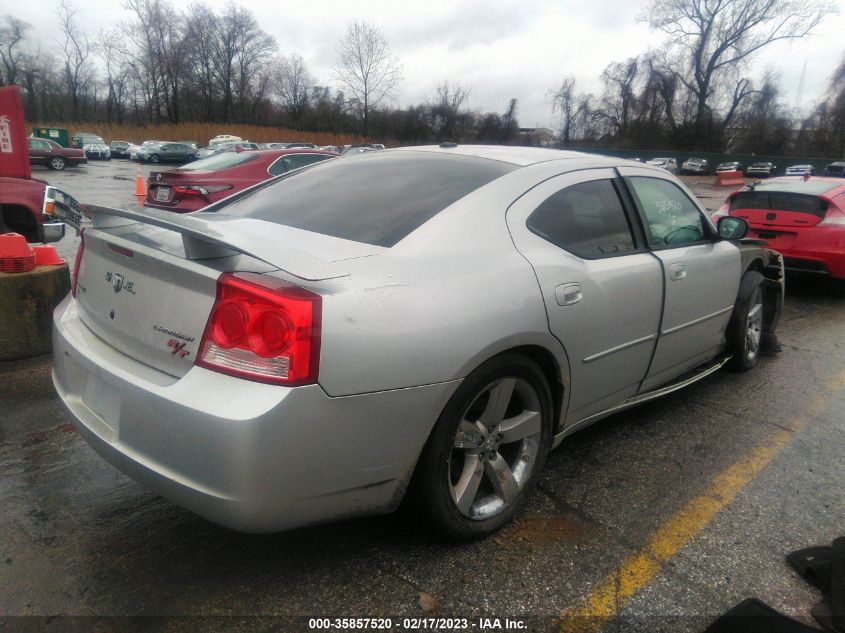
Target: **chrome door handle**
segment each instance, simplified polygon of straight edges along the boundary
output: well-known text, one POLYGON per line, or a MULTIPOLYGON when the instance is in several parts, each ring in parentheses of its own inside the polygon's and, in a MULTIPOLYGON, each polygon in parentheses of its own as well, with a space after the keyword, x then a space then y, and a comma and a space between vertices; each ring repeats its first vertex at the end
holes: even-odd
POLYGON ((569 283, 558 285, 555 289, 555 295, 557 303, 562 306, 571 305, 580 302, 582 298, 582 292, 580 283, 569 283))
POLYGON ((687 273, 686 271, 686 267, 684 263, 674 263, 669 266, 669 276, 671 280, 680 280, 685 278, 687 273))

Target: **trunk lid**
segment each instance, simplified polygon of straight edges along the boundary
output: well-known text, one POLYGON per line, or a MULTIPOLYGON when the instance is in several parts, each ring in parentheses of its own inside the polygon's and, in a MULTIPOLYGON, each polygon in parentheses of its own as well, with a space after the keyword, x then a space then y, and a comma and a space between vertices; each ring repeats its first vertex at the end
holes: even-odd
POLYGON ((84 248, 79 268, 76 297, 83 322, 106 342, 124 354, 170 375, 181 377, 192 367, 217 293, 217 280, 222 272, 243 271, 262 273, 285 271, 292 282, 317 281, 345 276, 345 272, 323 256, 331 252, 354 256, 353 251, 338 244, 331 246, 323 240, 312 241, 314 253, 301 250, 286 227, 263 221, 217 215, 213 218, 199 218, 200 214, 182 216, 147 208, 144 212, 83 206, 84 213, 93 219, 93 226, 84 233, 84 248))
MULTIPOLYGON (((142 229, 137 235, 147 239, 145 245, 101 231, 89 230, 84 234, 84 249, 78 275, 76 299, 79 305, 81 319, 95 333, 114 348, 143 363, 174 376, 181 377, 193 366, 200 341, 216 295, 216 280, 220 273, 218 267, 226 267, 227 262, 218 262, 216 268, 182 259, 175 254, 180 244, 179 238, 162 229, 142 229)), ((238 256, 226 259, 242 259, 238 256)))

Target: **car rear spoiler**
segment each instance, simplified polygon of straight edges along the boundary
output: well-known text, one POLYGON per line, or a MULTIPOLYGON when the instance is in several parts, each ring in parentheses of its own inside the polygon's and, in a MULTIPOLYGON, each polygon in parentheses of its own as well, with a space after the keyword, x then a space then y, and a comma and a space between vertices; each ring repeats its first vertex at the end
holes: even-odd
POLYGON ((289 238, 282 243, 273 240, 274 233, 279 233, 282 227, 274 223, 255 219, 209 214, 176 214, 172 212, 150 208, 142 210, 118 209, 88 204, 81 204, 81 213, 92 220, 93 228, 106 229, 121 227, 137 223, 154 226, 180 233, 187 259, 192 260, 210 259, 242 254, 262 261, 302 279, 312 281, 343 277, 349 274, 334 263, 326 261, 292 246, 289 238))

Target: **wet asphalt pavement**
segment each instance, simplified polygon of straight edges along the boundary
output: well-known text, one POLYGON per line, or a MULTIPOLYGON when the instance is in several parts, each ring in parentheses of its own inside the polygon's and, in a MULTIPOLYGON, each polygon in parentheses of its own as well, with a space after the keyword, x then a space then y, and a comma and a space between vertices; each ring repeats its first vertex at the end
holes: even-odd
MULTIPOLYGON (((793 549, 830 542, 845 531, 845 296, 839 286, 817 280, 791 279, 779 333, 784 351, 745 375, 720 371, 689 388, 611 418, 569 438, 550 457, 539 486, 519 521, 492 538, 472 544, 445 544, 419 529, 407 512, 272 535, 243 535, 215 526, 144 489, 100 459, 74 431, 52 391, 49 357, 0 365, 0 630, 97 631, 308 631, 307 617, 393 617, 394 630, 434 630, 402 626, 401 617, 450 616, 468 619, 467 630, 500 630, 478 618, 511 618, 531 631, 568 631, 585 623, 563 617, 604 596, 616 616, 605 623, 605 631, 698 632, 741 599, 754 596, 806 623, 820 595, 790 569, 783 557, 793 549), (719 509, 708 514, 697 500, 704 498, 719 509), (658 556, 658 549, 675 540, 671 555, 658 556), (612 578, 609 598, 598 590, 612 578), (644 566, 636 562, 643 551, 649 552, 644 566)), ((86 201, 130 204, 136 166, 126 160, 60 173, 35 173, 86 201)), ((692 185, 711 210, 719 205, 723 194, 702 181, 692 185)), ((76 241, 70 234, 59 245, 63 255, 72 259, 76 241)))

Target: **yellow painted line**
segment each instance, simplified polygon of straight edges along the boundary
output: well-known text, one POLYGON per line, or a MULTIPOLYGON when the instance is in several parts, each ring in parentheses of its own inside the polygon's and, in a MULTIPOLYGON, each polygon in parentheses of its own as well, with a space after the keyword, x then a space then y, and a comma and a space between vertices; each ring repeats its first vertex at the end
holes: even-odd
MULTIPOLYGON (((828 399, 820 395, 811 400, 806 412, 807 416, 792 420, 792 429, 775 432, 745 457, 718 475, 706 491, 693 499, 661 525, 649 538, 648 543, 640 552, 624 559, 619 568, 610 574, 594 589, 581 608, 562 610, 560 633, 595 633, 601 630, 623 605, 658 574, 663 564, 676 555, 691 539, 714 519, 716 515, 730 504, 741 490, 756 477, 808 422, 808 419, 820 413, 828 399)), ((839 391, 845 387, 845 370, 824 386, 829 391, 839 391)))

